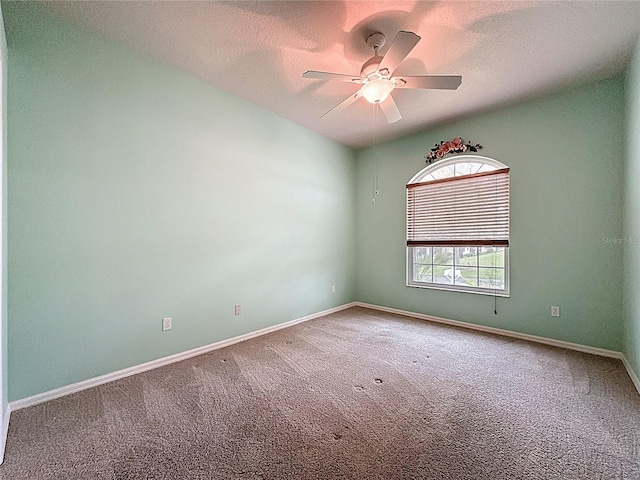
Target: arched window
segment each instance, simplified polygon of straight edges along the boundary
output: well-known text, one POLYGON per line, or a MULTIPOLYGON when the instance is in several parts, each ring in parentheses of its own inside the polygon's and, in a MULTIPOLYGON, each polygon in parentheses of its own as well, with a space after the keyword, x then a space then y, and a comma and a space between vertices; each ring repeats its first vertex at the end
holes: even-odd
POLYGON ((407 185, 407 285, 411 286, 508 296, 509 292, 508 258, 509 238, 509 168, 496 160, 479 156, 464 155, 442 160, 425 168, 412 178, 407 185))

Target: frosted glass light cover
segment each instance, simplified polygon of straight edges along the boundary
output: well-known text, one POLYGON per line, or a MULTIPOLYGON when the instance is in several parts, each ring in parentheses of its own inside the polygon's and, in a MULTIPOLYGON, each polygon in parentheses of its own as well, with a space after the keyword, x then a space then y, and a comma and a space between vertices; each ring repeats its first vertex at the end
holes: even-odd
POLYGON ((368 101, 373 104, 383 102, 389 95, 394 88, 393 82, 387 79, 374 79, 364 85, 361 90, 362 96, 368 101))

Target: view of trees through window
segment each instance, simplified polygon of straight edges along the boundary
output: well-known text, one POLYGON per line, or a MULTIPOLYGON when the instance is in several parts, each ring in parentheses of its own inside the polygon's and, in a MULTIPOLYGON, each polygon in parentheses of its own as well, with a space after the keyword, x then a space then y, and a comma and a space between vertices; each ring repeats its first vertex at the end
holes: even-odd
POLYGON ((437 247, 413 247, 413 278, 414 282, 475 287, 490 289, 505 290, 505 248, 489 246, 467 247, 441 246, 437 247))

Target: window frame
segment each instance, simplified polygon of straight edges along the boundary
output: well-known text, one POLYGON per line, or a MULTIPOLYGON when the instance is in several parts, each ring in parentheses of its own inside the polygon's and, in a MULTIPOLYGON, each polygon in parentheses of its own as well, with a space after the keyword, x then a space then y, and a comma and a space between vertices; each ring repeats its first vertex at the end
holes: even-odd
MULTIPOLYGON (((510 297, 510 284, 509 245, 494 245, 504 249, 504 289, 489 288, 460 285, 415 281, 414 276, 414 251, 418 248, 425 248, 425 246, 414 246, 406 245, 406 287, 422 288, 447 291, 504 297, 510 297)), ((490 166, 493 169, 484 171, 490 171, 504 169, 509 169, 509 167, 494 159, 476 155, 459 155, 447 159, 438 161, 424 168, 414 175, 407 185, 443 178, 454 178, 465 174, 434 178, 432 173, 455 164, 472 162, 490 166), (425 178, 431 175, 430 179, 425 178)), ((455 276, 456 264, 455 248, 462 245, 453 245, 443 241, 443 243, 429 245, 431 249, 443 247, 453 248, 451 266, 455 276)), ((487 247, 491 245, 468 245, 473 248, 487 247)), ((479 261, 476 264, 476 269, 480 268, 479 261)), ((433 269, 433 256, 432 255, 431 265, 433 269)), ((477 249, 476 254, 479 260, 479 254, 477 249)), ((404 205, 407 206, 407 198, 404 205)))

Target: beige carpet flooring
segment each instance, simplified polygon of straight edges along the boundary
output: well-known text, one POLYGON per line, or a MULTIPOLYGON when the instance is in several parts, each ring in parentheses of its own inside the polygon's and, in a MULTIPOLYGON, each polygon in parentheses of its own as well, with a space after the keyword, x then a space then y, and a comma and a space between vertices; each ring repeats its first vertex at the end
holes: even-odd
POLYGON ((353 308, 223 349, 12 413, 5 463, 0 469, 0 479, 15 480, 66 479, 483 479, 640 479, 640 398, 620 361, 426 322, 362 308, 353 308))

